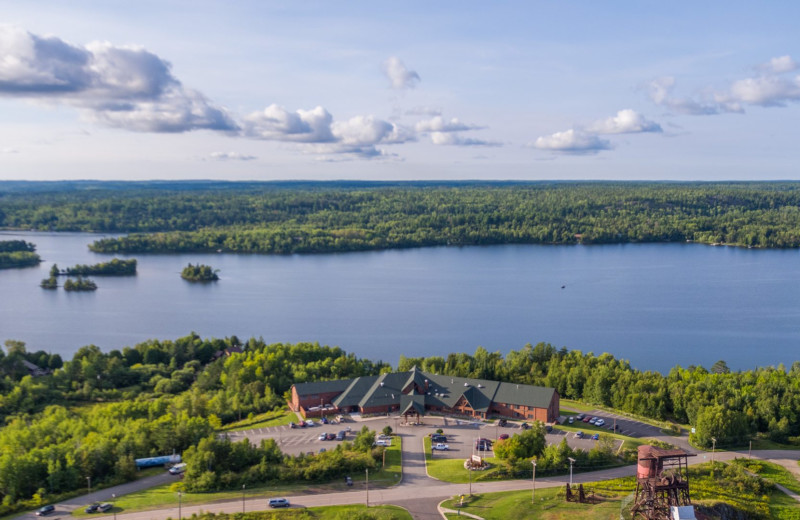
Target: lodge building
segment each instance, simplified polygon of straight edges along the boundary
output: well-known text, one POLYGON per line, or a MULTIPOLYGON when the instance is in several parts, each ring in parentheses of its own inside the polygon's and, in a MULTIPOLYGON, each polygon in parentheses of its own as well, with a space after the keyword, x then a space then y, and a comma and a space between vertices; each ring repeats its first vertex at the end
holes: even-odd
POLYGON ((394 413, 423 416, 428 412, 466 416, 482 419, 497 417, 530 421, 555 422, 559 414, 559 393, 553 388, 449 376, 426 373, 414 367, 409 371, 362 377, 352 379, 301 383, 292 386, 289 408, 305 417, 315 417, 340 413, 359 413, 363 414, 394 413))

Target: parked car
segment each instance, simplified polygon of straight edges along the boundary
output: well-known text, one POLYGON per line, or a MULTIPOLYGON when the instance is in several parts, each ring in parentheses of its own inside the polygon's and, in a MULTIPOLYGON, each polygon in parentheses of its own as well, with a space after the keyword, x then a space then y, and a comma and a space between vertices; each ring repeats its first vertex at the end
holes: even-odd
POLYGON ((325 453, 327 451, 326 448, 320 448, 319 453, 325 453))
POLYGON ((321 422, 323 424, 328 424, 329 422, 327 418, 326 417, 322 417, 321 422))
POLYGON ((88 505, 85 509, 85 513, 90 513, 88 514, 94 513, 98 510, 99 504, 95 503, 88 505))
POLYGON ((345 484, 348 486, 352 486, 353 484, 352 478, 350 476, 346 476, 345 479, 345 484))
POLYGON ((346 437, 346 431, 342 430, 337 433, 335 439, 340 441, 345 439, 346 437))
POLYGON ((309 419, 305 421, 305 424, 310 427, 312 427, 316 425, 316 424, 313 420, 309 419))
POLYGON ((112 509, 113 507, 114 506, 110 503, 103 503, 98 506, 98 509, 97 507, 98 512, 106 512, 112 509))
POLYGON ((322 433, 318 436, 318 440, 322 441, 327 440, 327 435, 326 433, 322 433))
POLYGON ((509 438, 509 435, 504 433, 505 434, 501 434, 499 437, 500 440, 504 440, 509 438))
POLYGON ((301 421, 297 424, 302 428, 305 428, 307 426, 305 421, 301 421))
POLYGON ((187 464, 185 463, 180 463, 171 467, 168 471, 170 474, 175 475, 181 474, 186 471, 187 464))
POLYGON ((38 509, 35 513, 36 516, 44 516, 49 514, 55 511, 55 506, 51 505, 47 505, 38 509))
POLYGON ((336 439, 336 434, 330 433, 326 433, 326 440, 330 440, 329 441, 336 439))
POLYGON ((378 446, 387 447, 391 446, 391 440, 377 440, 376 442, 375 440, 374 446, 378 446))
POLYGON ((521 425, 521 427, 523 430, 527 430, 531 428, 531 427, 527 422, 523 422, 521 425))
POLYGON ((577 419, 575 420, 581 421, 585 418, 585 414, 581 413, 574 417, 577 419))
POLYGON ((449 446, 447 444, 441 443, 437 443, 431 448, 434 450, 445 451, 449 450, 449 446))
POLYGON ((545 429, 547 433, 551 433, 553 429, 553 426, 549 424, 545 426, 545 429))
POLYGON ((582 422, 587 423, 591 422, 592 416, 585 416, 582 420, 582 422))
POLYGON ((505 419, 499 419, 498 424, 499 426, 504 427, 507 425, 507 420, 505 419))
POLYGON ((593 417, 589 420, 589 424, 594 425, 595 425, 598 418, 594 417, 593 417))
POLYGON ((448 438, 444 435, 440 434, 432 434, 431 437, 432 442, 446 442, 448 438))
POLYGON ((284 498, 274 498, 269 500, 268 504, 270 508, 286 507, 290 507, 290 504, 288 499, 284 498))
POLYGON ((584 433, 581 431, 579 431, 575 434, 576 438, 582 439, 584 437, 584 433))
POLYGON ((575 419, 573 416, 570 416, 568 419, 568 423, 571 424, 573 424, 575 419))
POLYGON ((595 425, 599 427, 604 425, 605 423, 604 419, 600 418, 598 418, 595 423, 595 425))
POLYGON ((293 422, 290 422, 289 425, 290 428, 293 429, 297 428, 299 426, 293 422))
POLYGON ((599 434, 595 433, 596 434, 593 434, 591 438, 593 439, 591 440, 599 440, 599 434))

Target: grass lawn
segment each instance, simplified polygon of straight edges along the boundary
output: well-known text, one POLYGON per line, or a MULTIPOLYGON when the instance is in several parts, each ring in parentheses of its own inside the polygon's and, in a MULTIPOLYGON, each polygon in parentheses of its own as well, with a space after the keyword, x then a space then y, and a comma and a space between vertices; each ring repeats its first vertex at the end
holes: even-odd
MULTIPOLYGON (((428 475, 432 477, 444 481, 454 483, 468 483, 470 479, 470 475, 464 466, 465 458, 446 458, 432 454, 430 437, 423 438, 428 475)), ((492 480, 497 480, 496 471, 498 464, 502 464, 502 461, 494 457, 486 457, 483 459, 493 465, 490 469, 482 471, 472 471, 472 482, 492 480)))
MULTIPOLYGON (((337 479, 333 482, 313 483, 305 482, 275 483, 249 487, 245 490, 246 509, 261 510, 266 509, 266 498, 313 492, 317 493, 342 491, 348 489, 343 480, 337 479)), ((117 513, 149 510, 169 506, 177 506, 178 496, 173 484, 166 484, 120 497, 114 505, 117 513)), ((401 439, 394 436, 392 446, 386 449, 385 466, 376 472, 370 472, 370 487, 388 487, 399 483, 402 477, 401 458, 401 439)), ((210 493, 192 493, 184 492, 182 496, 182 504, 189 505, 228 500, 241 500, 242 494, 241 490, 232 490, 210 493)), ((356 487, 366 479, 366 473, 351 475, 356 487)), ((93 516, 84 512, 83 508, 79 508, 72 512, 76 517, 93 516)))
MULTIPOLYGON (((564 488, 536 489, 536 504, 532 504, 532 490, 495 493, 465 497, 465 504, 460 511, 477 515, 488 520, 521 519, 566 520, 570 519, 581 520, 618 519, 623 505, 634 492, 636 480, 632 477, 585 484, 586 493, 598 497, 599 501, 593 504, 581 504, 565 501, 564 488)), ((718 463, 714 477, 710 472, 710 463, 690 468, 689 478, 692 501, 695 505, 710 506, 721 503, 729 504, 742 512, 742 518, 769 518, 783 520, 795 520, 800 518, 800 505, 779 490, 767 490, 763 492, 744 486, 723 476, 723 463, 718 463)), ((458 497, 445 502, 443 506, 452 509, 459 509, 458 497)), ((448 515, 448 518, 464 518, 464 516, 448 515)))
POLYGON ((757 474, 767 480, 779 484, 796 493, 800 494, 800 483, 793 474, 783 467, 777 464, 765 461, 753 459, 735 459, 733 462, 740 465, 757 474))
POLYGON ((225 425, 221 431, 239 431, 267 427, 286 425, 292 422, 299 422, 299 419, 295 412, 290 411, 286 406, 281 409, 260 414, 253 417, 225 425))

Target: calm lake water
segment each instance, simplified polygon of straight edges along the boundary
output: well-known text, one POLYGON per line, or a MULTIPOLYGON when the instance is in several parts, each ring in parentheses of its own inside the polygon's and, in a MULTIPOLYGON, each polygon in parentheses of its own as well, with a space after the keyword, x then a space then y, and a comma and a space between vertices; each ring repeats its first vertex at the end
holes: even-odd
POLYGON ((138 276, 115 278, 94 277, 100 289, 90 294, 43 290, 37 286, 55 261, 60 267, 109 261, 113 256, 90 253, 87 247, 99 234, 0 233, 0 240, 23 239, 35 243, 44 261, 39 267, 0 271, 0 339, 24 340, 30 349, 57 352, 68 358, 82 345, 95 344, 107 351, 153 338, 173 339, 194 331, 205 337, 262 337, 269 342, 310 341, 339 346, 360 356, 397 363, 400 353, 409 356, 446 355, 451 352, 473 352, 478 345, 504 352, 540 342, 628 359, 636 368, 666 371, 674 365, 710 364, 722 358, 735 370, 800 360, 800 252, 796 250, 754 250, 686 244, 583 246, 507 246, 421 249, 306 256, 270 256, 215 254, 138 255, 138 276), (178 275, 188 262, 209 264, 220 270, 221 281, 210 284, 190 284, 178 275))

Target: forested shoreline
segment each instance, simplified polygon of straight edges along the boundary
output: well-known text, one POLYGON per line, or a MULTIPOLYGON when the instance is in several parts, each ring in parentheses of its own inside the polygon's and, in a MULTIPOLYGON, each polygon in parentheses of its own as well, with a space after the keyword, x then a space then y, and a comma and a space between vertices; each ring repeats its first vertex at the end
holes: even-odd
MULTIPOLYGON (((69 362, 45 352, 28 352, 22 342, 6 341, 6 352, 0 351, 0 416, 6 424, 0 431, 0 515, 84 486, 86 475, 101 484, 133 479, 135 458, 188 450, 192 445, 215 451, 214 432, 228 423, 282 407, 292 383, 349 378, 394 370, 389 364, 356 357, 339 348, 310 344, 268 344, 259 338, 241 342, 237 337, 205 339, 194 334, 175 340, 152 340, 106 353, 92 345, 81 348, 69 362), (23 360, 52 372, 33 378, 23 360)), ((722 361, 709 370, 702 367, 675 367, 667 375, 636 370, 609 354, 594 355, 538 343, 504 355, 478 348, 474 354, 456 353, 444 357, 400 358, 397 370, 408 370, 412 365, 436 373, 555 387, 561 396, 656 419, 687 423, 698 428, 693 440, 700 446, 710 446, 710 437, 717 438, 717 448, 734 447, 759 434, 781 443, 800 444, 800 361, 787 368, 780 366, 731 373, 722 361)), ((244 476, 204 475, 205 488, 277 477, 273 470, 258 467, 244 476)), ((254 451, 233 445, 217 447, 239 453, 248 460, 274 450, 268 445, 254 451)), ((354 464, 368 463, 354 454, 354 464)), ((322 478, 311 470, 308 479, 322 478)))
POLYGON ((595 182, 488 183, 233 183, 64 183, 0 184, 0 227, 20 229, 133 233, 128 236, 98 240, 90 248, 106 253, 219 251, 276 254, 333 252, 450 245, 531 244, 589 244, 643 242, 693 242, 769 248, 800 248, 800 182, 689 183, 595 182))

